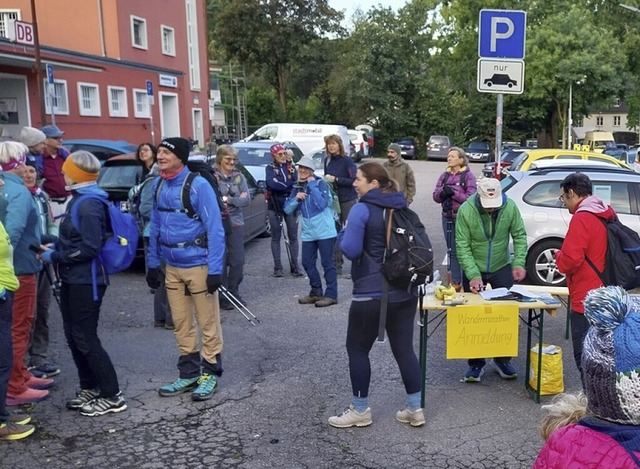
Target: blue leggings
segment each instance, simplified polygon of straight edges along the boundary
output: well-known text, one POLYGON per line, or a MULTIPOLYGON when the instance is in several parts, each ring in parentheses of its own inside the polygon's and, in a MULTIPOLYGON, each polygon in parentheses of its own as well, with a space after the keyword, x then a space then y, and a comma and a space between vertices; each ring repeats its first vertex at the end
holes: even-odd
MULTIPOLYGON (((369 353, 377 337, 378 331, 380 308, 380 299, 365 301, 352 301, 349 312, 349 316, 346 345, 349 358, 349 366, 353 395, 359 397, 368 397, 371 372, 369 353)), ((406 301, 397 303, 389 303, 387 313, 386 330, 393 355, 398 364, 407 395, 420 391, 420 372, 419 363, 413 347, 413 334, 417 303, 417 297, 406 301)))

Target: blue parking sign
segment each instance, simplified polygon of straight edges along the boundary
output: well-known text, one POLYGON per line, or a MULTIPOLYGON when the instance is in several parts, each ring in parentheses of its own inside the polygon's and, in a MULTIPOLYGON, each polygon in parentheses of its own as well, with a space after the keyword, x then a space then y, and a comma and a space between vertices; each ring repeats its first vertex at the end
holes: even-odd
POLYGON ((526 25, 526 12, 517 10, 490 10, 484 9, 480 11, 479 26, 479 40, 478 55, 482 58, 491 58, 524 59, 525 53, 526 25))
POLYGON ((153 96, 153 84, 151 80, 147 80, 146 83, 146 88, 148 97, 149 96, 153 96))

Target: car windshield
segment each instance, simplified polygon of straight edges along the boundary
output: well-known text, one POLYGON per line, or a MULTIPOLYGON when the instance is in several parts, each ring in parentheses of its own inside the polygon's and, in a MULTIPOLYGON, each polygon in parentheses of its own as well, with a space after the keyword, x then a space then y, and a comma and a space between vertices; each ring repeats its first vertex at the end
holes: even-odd
POLYGON ((489 146, 488 143, 484 142, 470 142, 468 148, 470 150, 476 150, 485 151, 489 150, 489 146))
POLYGON ((269 164, 273 161, 269 148, 264 147, 256 148, 251 148, 244 147, 242 148, 237 148, 238 156, 239 161, 245 166, 261 166, 269 164))
POLYGON ((434 145, 448 145, 448 138, 446 137, 431 137, 429 141, 429 144, 434 145))
POLYGON ((142 167, 137 164, 132 165, 123 165, 103 166, 100 171, 98 182, 98 186, 103 189, 129 188, 139 183, 142 172, 142 167))

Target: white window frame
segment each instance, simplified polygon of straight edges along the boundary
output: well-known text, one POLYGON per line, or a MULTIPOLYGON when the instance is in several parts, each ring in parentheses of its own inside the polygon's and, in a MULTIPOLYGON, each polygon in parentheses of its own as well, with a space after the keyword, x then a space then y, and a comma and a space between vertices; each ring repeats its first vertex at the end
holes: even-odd
POLYGON ((99 85, 94 83, 78 82, 77 84, 79 115, 97 117, 101 116, 100 93, 99 85), (88 98, 89 100, 90 108, 84 107, 85 99, 83 92, 84 89, 93 90, 92 95, 88 98))
POLYGON ((128 105, 127 92, 126 88, 122 87, 114 86, 107 86, 107 96, 109 107, 109 116, 111 117, 124 118, 128 117, 128 105), (123 99, 115 101, 113 98, 113 92, 117 92, 119 97, 123 99), (118 109, 117 110, 115 104, 117 104, 118 109))
POLYGON ((621 116, 617 115, 615 116, 613 116, 613 125, 616 126, 620 126, 621 124, 621 116))
POLYGON ((3 19, 0 23, 0 37, 9 38, 9 33, 8 29, 9 25, 9 21, 13 19, 16 20, 21 20, 21 9, 0 9, 0 19, 3 19), (9 17, 15 14, 15 18, 9 17))
POLYGON ((163 55, 173 56, 174 57, 176 56, 175 37, 175 28, 165 25, 160 25, 161 33, 162 51, 163 55), (165 41, 165 33, 168 33, 167 37, 168 41, 165 41))
POLYGON ((186 0, 186 29, 190 86, 191 91, 201 91, 200 61, 198 31, 198 27, 197 6, 195 0, 186 0))
POLYGON ((131 39, 132 47, 145 50, 148 50, 148 37, 147 22, 145 18, 140 17, 133 15, 130 16, 131 22, 131 39), (143 29, 141 32, 140 37, 141 43, 137 44, 135 41, 135 27, 137 21, 142 25, 143 29))
MULTIPOLYGON (((54 85, 56 88, 56 93, 57 105, 55 109, 55 115, 70 115, 69 106, 67 80, 54 79, 54 85)), ((52 98, 48 94, 48 84, 46 80, 43 80, 44 89, 47 94, 45 101, 45 113, 52 116, 51 102, 52 98)))
POLYGON ((604 124, 604 118, 601 116, 597 116, 596 119, 596 126, 603 126, 604 124))
POLYGON ((134 116, 136 118, 143 118, 148 119, 150 116, 150 106, 148 102, 147 92, 146 89, 141 89, 133 88, 132 93, 133 104, 134 116), (145 110, 140 110, 138 107, 138 103, 137 96, 140 95, 144 95, 142 102, 145 110))

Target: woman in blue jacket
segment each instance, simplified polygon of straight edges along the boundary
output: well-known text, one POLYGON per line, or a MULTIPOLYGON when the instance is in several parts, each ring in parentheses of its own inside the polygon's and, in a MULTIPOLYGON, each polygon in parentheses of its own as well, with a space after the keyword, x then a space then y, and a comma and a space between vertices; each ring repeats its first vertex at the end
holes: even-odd
POLYGON ((311 288, 310 295, 299 298, 299 304, 313 304, 317 307, 324 307, 337 304, 337 277, 336 270, 333 260, 333 253, 337 234, 334 215, 331 206, 331 197, 328 185, 323 179, 314 178, 314 163, 310 157, 303 156, 298 163, 298 183, 287 200, 284 209, 286 214, 294 214, 298 209, 302 216, 302 264, 309 278, 311 288), (323 294, 321 278, 316 265, 319 251, 326 285, 326 289, 323 294))
MULTIPOLYGON (((368 399, 371 372, 369 353, 377 336, 383 283, 381 269, 386 245, 384 215, 386 209, 404 209, 407 201, 383 166, 377 163, 365 163, 359 167, 354 185, 360 198, 349 214, 347 224, 338 237, 341 249, 345 256, 352 261, 353 300, 350 306, 346 344, 352 388, 352 401, 350 407, 341 415, 329 418, 329 425, 340 428, 369 426, 372 422, 368 399)), ((407 395, 407 408, 396 413, 397 420, 415 427, 423 425, 425 421, 423 411, 420 407, 420 368, 413 346, 413 332, 417 303, 417 294, 389 286, 388 313, 386 320, 386 330, 394 357, 398 364, 407 395)))
POLYGON ((43 261, 53 264, 57 268, 61 280, 60 305, 66 339, 79 374, 80 388, 75 398, 66 402, 67 409, 78 410, 84 416, 97 416, 126 410, 127 406, 120 390, 115 370, 108 354, 101 344, 97 331, 101 304, 108 285, 108 277, 98 257, 107 234, 109 220, 106 207, 102 202, 93 198, 81 199, 84 194, 96 194, 106 198, 107 194, 98 187, 96 182, 100 171, 100 161, 92 154, 86 151, 77 151, 68 156, 62 168, 65 183, 73 195, 59 229, 59 240, 53 249, 46 249, 41 256, 43 261), (79 230, 74 226, 70 214, 75 204, 80 204, 77 209, 79 230), (96 272, 95 281, 99 298, 94 297, 94 277, 92 273, 92 265, 96 272))

